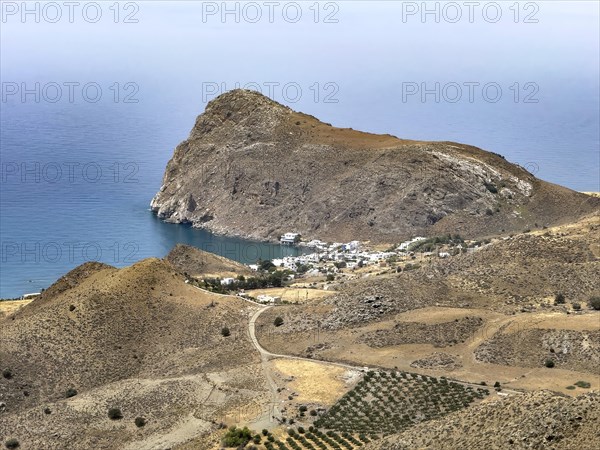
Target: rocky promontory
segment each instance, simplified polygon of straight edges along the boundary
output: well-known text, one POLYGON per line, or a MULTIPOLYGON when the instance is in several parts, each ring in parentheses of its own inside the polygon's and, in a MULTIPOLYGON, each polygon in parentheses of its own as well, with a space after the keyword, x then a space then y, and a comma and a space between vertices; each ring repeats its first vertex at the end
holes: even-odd
POLYGON ((469 238, 508 233, 569 222, 600 207, 600 200, 538 179, 521 167, 507 161, 499 155, 466 145, 449 142, 429 142, 405 140, 389 135, 379 135, 334 127, 308 115, 294 111, 256 92, 244 90, 232 90, 209 102, 204 113, 199 116, 188 138, 178 145, 166 169, 161 188, 151 202, 151 208, 161 219, 176 223, 187 223, 218 233, 264 240, 275 240, 285 232, 299 232, 305 237, 332 241, 367 240, 376 243, 395 243, 415 235, 435 235, 457 233, 469 238))

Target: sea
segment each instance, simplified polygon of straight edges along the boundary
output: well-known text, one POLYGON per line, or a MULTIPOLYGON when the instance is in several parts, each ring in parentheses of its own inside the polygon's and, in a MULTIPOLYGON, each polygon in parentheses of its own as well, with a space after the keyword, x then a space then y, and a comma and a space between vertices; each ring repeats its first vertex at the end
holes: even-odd
POLYGON ((2 88, 0 111, 0 298, 13 298, 46 288, 62 275, 85 261, 98 260, 121 268, 147 257, 164 257, 176 243, 185 243, 246 263, 299 253, 299 248, 219 236, 183 225, 163 223, 148 210, 150 201, 160 187, 164 169, 177 144, 185 139, 208 101, 224 91, 240 86, 261 91, 275 100, 337 126, 390 134, 409 139, 454 141, 470 144, 501 154, 541 178, 580 191, 600 191, 599 28, 598 2, 500 2, 501 18, 477 11, 470 21, 465 8, 461 20, 448 7, 436 16, 412 10, 425 2, 352 2, 291 2, 284 15, 279 9, 270 17, 266 8, 256 21, 257 2, 245 9, 241 1, 240 12, 221 15, 219 2, 99 2, 103 18, 64 14, 58 22, 48 8, 36 22, 31 16, 3 15, 0 33, 0 73, 2 88), (300 8, 301 20, 291 14, 300 8))

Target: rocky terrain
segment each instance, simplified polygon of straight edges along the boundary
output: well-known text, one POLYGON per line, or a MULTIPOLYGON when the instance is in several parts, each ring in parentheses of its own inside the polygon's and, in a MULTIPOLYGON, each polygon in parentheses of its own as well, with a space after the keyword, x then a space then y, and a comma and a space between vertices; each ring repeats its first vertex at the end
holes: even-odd
POLYGON ((435 352, 426 357, 415 361, 411 363, 411 367, 418 368, 439 370, 450 371, 461 367, 462 365, 456 358, 451 355, 444 353, 439 352, 435 352))
POLYGON ((599 199, 539 180, 522 168, 508 162, 500 156, 471 146, 448 142, 426 142, 402 140, 390 135, 377 135, 331 126, 311 116, 294 111, 254 91, 232 90, 209 102, 204 113, 199 116, 188 138, 177 147, 166 169, 160 190, 151 202, 151 208, 160 218, 177 223, 189 223, 219 233, 262 239, 278 239, 284 232, 295 231, 308 238, 338 241, 346 241, 354 239, 393 243, 418 235, 434 235, 456 233, 469 237, 515 232, 572 221, 600 206, 599 199))
POLYGON ((485 448, 502 449, 539 449, 590 450, 595 449, 600 438, 597 424, 600 420, 600 393, 594 392, 574 398, 559 396, 546 391, 514 396, 502 400, 485 402, 443 418, 427 422, 413 427, 401 434, 391 436, 381 441, 365 446, 365 450, 398 450, 431 449, 447 450, 485 448))
POLYGON ((290 330, 307 331, 315 328, 318 320, 322 329, 333 330, 379 321, 399 313, 427 307, 483 308, 507 314, 525 312, 558 310, 571 312, 573 303, 585 309, 589 298, 600 293, 597 281, 600 277, 600 218, 595 214, 568 226, 547 229, 497 240, 475 252, 458 255, 451 258, 417 261, 421 268, 354 280, 339 285, 336 295, 323 300, 317 309, 294 306, 286 306, 290 328, 282 327, 276 331, 283 333, 290 330), (555 295, 564 294, 565 305, 555 305, 555 295))
POLYGON ((396 324, 392 329, 378 330, 371 332, 361 336, 360 341, 365 343, 369 346, 374 348, 404 344, 421 343, 430 344, 436 347, 443 347, 453 344, 463 342, 474 334, 483 324, 483 320, 478 317, 464 317, 450 322, 431 324, 427 324, 415 322, 401 322, 396 324))
POLYGON ((600 373, 600 326, 598 330, 590 331, 539 329, 521 330, 511 333, 498 333, 476 349, 475 356, 478 360, 511 366, 538 367, 551 360, 556 368, 564 367, 575 370, 592 373, 600 373))

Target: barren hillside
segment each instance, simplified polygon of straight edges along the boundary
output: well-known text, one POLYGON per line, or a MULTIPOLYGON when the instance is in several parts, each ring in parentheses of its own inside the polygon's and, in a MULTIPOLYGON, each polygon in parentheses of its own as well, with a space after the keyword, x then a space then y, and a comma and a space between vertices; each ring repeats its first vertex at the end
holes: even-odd
POLYGON ((558 396, 548 392, 534 392, 493 402, 486 402, 442 418, 418 425, 398 435, 391 436, 381 441, 367 446, 364 450, 397 450, 430 449, 448 450, 485 448, 502 449, 533 449, 590 450, 596 448, 600 439, 598 435, 598 423, 600 419, 600 394, 594 392, 574 398, 558 396))
POLYGON ((194 437, 212 433, 230 410, 263 397, 266 389, 261 374, 258 356, 247 336, 248 306, 243 301, 206 293, 185 284, 182 276, 163 260, 149 259, 119 270, 109 266, 88 264, 74 270, 62 278, 38 299, 4 319, 0 319, 0 368, 5 374, 0 380, 0 400, 4 405, 0 413, 0 442, 15 437, 25 449, 145 448, 166 448, 194 437), (122 409, 123 419, 110 420, 107 411, 113 407, 122 409), (134 422, 135 417, 144 417, 148 423, 138 430, 134 422), (231 336, 223 336, 221 330, 226 325, 231 336))
MULTIPOLYGON (((598 250, 599 217, 591 216, 573 224, 496 240, 476 251, 443 259, 434 257, 416 260, 420 268, 400 272, 376 267, 368 277, 345 281, 343 273, 335 283, 337 294, 303 305, 286 305, 266 311, 259 319, 259 337, 264 346, 272 352, 407 370, 418 367, 428 374, 450 372, 459 379, 492 383, 499 380, 516 388, 535 389, 545 386, 557 391, 570 392, 567 387, 579 379, 590 381, 595 389, 599 386, 600 348, 598 344, 600 313, 589 307, 589 299, 599 294, 600 262, 598 250), (272 325, 277 316, 283 317, 283 325, 276 327, 272 325), (560 292, 564 297, 564 303, 556 303, 555 298, 560 292), (553 361, 553 370, 544 366, 547 360, 553 361)), ((344 269, 351 277, 353 270, 344 269)))
POLYGON ((165 259, 181 272, 189 274, 190 276, 205 275, 221 275, 228 274, 247 275, 253 272, 245 265, 212 253, 207 252, 194 247, 182 244, 177 244, 169 253, 165 259))
POLYGON ((292 110, 253 91, 233 90, 209 102, 204 113, 198 117, 189 137, 177 147, 164 175, 163 184, 150 206, 163 219, 178 223, 186 222, 215 232, 261 239, 276 239, 286 231, 298 231, 306 237, 335 241, 355 239, 392 243, 420 234, 433 235, 449 232, 469 237, 513 232, 571 221, 600 207, 599 199, 539 180, 519 166, 509 163, 500 156, 471 146, 448 142, 421 142, 333 127, 312 117, 292 110))

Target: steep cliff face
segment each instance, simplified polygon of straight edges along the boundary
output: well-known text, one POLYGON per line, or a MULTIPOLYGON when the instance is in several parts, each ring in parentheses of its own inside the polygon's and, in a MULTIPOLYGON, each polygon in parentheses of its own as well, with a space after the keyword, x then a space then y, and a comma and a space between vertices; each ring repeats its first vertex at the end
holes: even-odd
POLYGON ((448 142, 427 142, 403 140, 390 135, 378 135, 333 127, 311 116, 296 112, 255 92, 235 89, 209 102, 204 113, 198 117, 189 137, 177 147, 167 167, 160 190, 151 202, 151 208, 161 218, 174 223, 191 223, 214 232, 260 239, 277 239, 283 232, 296 231, 307 237, 334 241, 356 239, 392 243, 417 234, 432 235, 450 232, 472 237, 511 232, 569 221, 600 207, 600 200, 539 180, 522 168, 506 161, 502 157, 471 146, 448 142))

